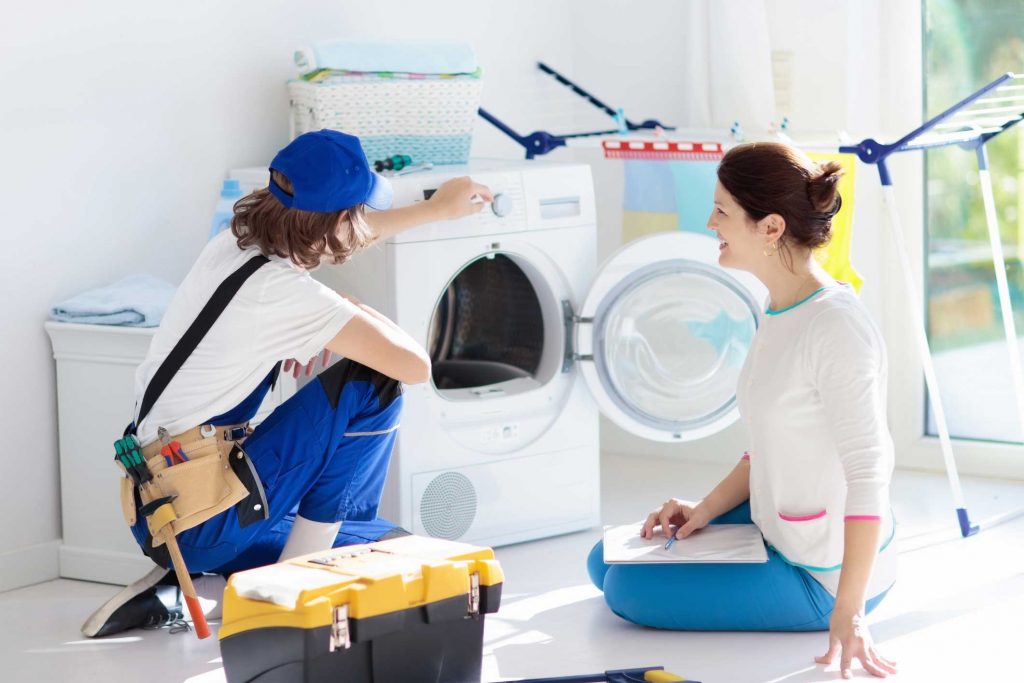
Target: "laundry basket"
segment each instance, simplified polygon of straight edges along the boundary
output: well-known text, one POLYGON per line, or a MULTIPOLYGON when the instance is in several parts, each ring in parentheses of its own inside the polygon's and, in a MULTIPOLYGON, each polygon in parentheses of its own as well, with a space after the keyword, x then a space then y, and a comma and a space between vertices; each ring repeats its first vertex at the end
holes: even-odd
POLYGON ((292 137, 313 130, 325 128, 340 130, 359 137, 369 162, 397 154, 409 155, 414 163, 457 164, 467 162, 483 82, 477 75, 463 75, 415 78, 384 74, 352 74, 334 75, 316 82, 297 80, 289 82, 292 137))

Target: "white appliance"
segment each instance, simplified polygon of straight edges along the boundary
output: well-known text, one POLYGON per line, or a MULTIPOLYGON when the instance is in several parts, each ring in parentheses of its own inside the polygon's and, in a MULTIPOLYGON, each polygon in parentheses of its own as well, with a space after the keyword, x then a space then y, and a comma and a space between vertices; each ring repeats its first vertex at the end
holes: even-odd
MULTIPOLYGON (((446 167, 392 178, 396 208, 425 201, 444 180, 465 174, 492 188, 494 203, 475 216, 418 227, 365 250, 342 266, 322 266, 315 277, 381 311, 423 344, 433 359, 433 381, 406 388, 404 412, 380 513, 416 533, 491 545, 502 545, 590 528, 599 523, 598 409, 630 432, 659 441, 685 441, 704 437, 726 427, 737 418, 734 387, 760 312, 763 290, 754 277, 718 267, 718 241, 710 236, 682 233, 657 235, 629 244, 597 270, 594 189, 588 166, 532 161, 473 161, 467 166, 446 167)), ((265 176, 242 169, 231 175, 266 185, 265 176)))

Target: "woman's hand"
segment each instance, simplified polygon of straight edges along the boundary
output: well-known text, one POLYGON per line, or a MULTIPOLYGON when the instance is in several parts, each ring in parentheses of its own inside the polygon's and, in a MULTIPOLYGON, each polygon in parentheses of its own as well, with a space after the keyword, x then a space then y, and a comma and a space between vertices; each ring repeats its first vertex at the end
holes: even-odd
POLYGON ((313 375, 317 365, 320 361, 321 370, 327 368, 331 358, 331 352, 325 348, 322 352, 306 363, 303 363, 295 359, 288 359, 283 362, 282 373, 291 373, 296 380, 304 370, 306 378, 313 375))
POLYGON ((654 537, 654 529, 660 526, 661 532, 665 538, 670 538, 672 525, 678 526, 674 536, 678 539, 684 539, 695 531, 709 524, 710 518, 702 504, 695 505, 672 497, 659 508, 649 514, 641 530, 641 538, 650 539, 654 537))
POLYGON ((829 638, 829 647, 825 655, 815 658, 816 662, 826 665, 831 664, 836 654, 841 651, 840 675, 846 680, 852 676, 851 668, 852 660, 856 658, 860 661, 864 669, 875 676, 884 678, 891 674, 897 673, 896 663, 883 657, 875 648, 867 626, 863 621, 863 616, 860 612, 851 613, 838 610, 834 610, 830 619, 829 638))
POLYGON ((427 203, 434 211, 437 219, 458 219, 479 212, 486 203, 490 203, 494 199, 490 190, 487 186, 474 182, 470 177, 458 177, 445 182, 436 190, 427 203))

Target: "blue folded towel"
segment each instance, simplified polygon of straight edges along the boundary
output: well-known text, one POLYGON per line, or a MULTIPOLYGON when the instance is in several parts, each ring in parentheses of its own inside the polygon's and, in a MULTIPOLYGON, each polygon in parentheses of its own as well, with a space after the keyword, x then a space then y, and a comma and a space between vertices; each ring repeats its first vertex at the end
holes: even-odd
POLYGON ((51 319, 63 322, 138 327, 157 327, 176 290, 174 285, 154 277, 146 275, 130 275, 110 285, 79 294, 51 308, 51 319))
POLYGON ((462 43, 428 42, 369 42, 325 41, 314 44, 315 65, 310 65, 309 71, 315 68, 367 72, 400 72, 424 74, 449 74, 472 73, 477 70, 478 64, 472 46, 462 43))

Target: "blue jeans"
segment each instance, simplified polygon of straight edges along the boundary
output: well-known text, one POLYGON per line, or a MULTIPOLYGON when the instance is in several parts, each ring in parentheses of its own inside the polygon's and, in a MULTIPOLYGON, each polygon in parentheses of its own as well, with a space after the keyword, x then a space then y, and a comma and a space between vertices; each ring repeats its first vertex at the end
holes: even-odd
MULTIPOLYGON (((603 591, 606 602, 613 612, 624 619, 641 625, 672 630, 729 631, 827 631, 835 599, 806 571, 788 564, 773 549, 768 548, 768 562, 741 564, 724 563, 682 564, 604 564, 603 559, 603 544, 599 541, 588 556, 588 570, 593 583, 603 591)), ((745 502, 711 521, 711 524, 751 524, 749 503, 745 502)), ((885 597, 883 593, 867 601, 866 609, 869 613, 885 597)))
MULTIPOLYGON (((234 507, 179 535, 177 540, 190 571, 228 573, 276 562, 286 541, 296 513, 317 522, 345 521, 333 545, 338 546, 375 540, 395 526, 377 518, 377 510, 397 432, 403 402, 400 383, 352 361, 343 360, 331 366, 276 409, 250 435, 243 445, 263 484, 268 504, 269 518, 241 528, 234 507)), ((141 518, 132 531, 141 546, 149 542, 146 522, 141 518)), ((250 419, 231 412, 233 418, 220 424, 250 419)), ((247 401, 253 414, 259 401, 247 401)), ((170 561, 162 562, 159 552, 153 559, 167 567, 170 561)))

